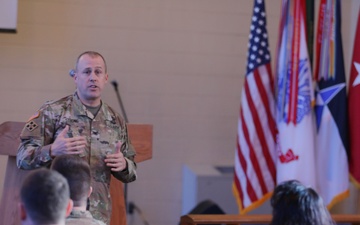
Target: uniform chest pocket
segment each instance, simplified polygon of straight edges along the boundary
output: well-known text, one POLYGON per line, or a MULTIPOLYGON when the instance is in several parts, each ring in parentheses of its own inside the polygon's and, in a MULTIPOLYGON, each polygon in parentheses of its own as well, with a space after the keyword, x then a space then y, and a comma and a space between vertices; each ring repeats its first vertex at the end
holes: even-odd
POLYGON ((112 123, 109 121, 101 121, 103 122, 97 121, 93 121, 92 126, 92 140, 97 143, 98 147, 102 149, 109 149, 107 148, 113 149, 115 148, 117 141, 121 140, 121 127, 116 124, 112 123))
POLYGON ((87 136, 89 133, 89 121, 85 121, 80 119, 66 118, 62 118, 59 122, 59 126, 61 129, 61 130, 65 128, 65 126, 69 126, 68 136, 70 137, 81 136, 87 136))

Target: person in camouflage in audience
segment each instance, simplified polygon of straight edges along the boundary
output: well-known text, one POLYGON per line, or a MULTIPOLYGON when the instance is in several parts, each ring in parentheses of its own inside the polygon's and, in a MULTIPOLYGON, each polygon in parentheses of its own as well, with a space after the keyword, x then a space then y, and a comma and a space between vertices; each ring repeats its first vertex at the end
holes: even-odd
POLYGON ((87 207, 87 200, 90 195, 92 191, 91 182, 91 175, 90 168, 87 162, 81 157, 77 157, 76 155, 71 155, 67 154, 58 156, 52 161, 51 169, 56 171, 65 177, 69 185, 70 191, 70 197, 73 202, 73 206, 72 210, 70 214, 66 220, 66 225, 105 225, 102 221, 94 219, 90 212, 86 209, 87 207))
POLYGON ((110 180, 111 174, 122 182, 127 183, 136 180, 136 174, 135 151, 128 137, 127 126, 123 118, 109 106, 101 100, 101 94, 108 80, 106 62, 101 54, 92 51, 88 51, 81 54, 78 58, 73 76, 76 86, 75 93, 55 101, 46 102, 26 123, 20 135, 21 142, 18 149, 17 158, 17 167, 27 170, 42 167, 50 167, 53 159, 60 155, 71 154, 81 157, 88 162, 91 170, 93 192, 90 196, 90 211, 95 218, 109 224, 111 216, 110 180))

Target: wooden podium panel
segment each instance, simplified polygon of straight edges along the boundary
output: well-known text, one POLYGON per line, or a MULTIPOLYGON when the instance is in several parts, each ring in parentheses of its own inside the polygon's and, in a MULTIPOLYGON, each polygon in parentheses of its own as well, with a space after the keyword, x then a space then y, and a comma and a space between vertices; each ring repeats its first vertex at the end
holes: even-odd
MULTIPOLYGON (((0 224, 13 225, 20 225, 20 218, 18 214, 19 192, 23 178, 28 172, 28 170, 21 170, 16 167, 16 156, 18 147, 20 143, 20 139, 19 136, 25 124, 24 122, 16 122, 8 121, 0 124, 0 155, 8 155, 8 159, 2 195, 0 203, 0 224)), ((137 154, 135 161, 138 163, 152 158, 152 125, 144 124, 128 124, 128 128, 129 136, 137 154)), ((110 191, 112 198, 112 210, 111 225, 126 225, 126 211, 124 197, 123 183, 119 181, 115 178, 111 176, 110 191)))
MULTIPOLYGON (((128 124, 128 131, 131 141, 131 142, 135 149, 137 156, 136 154, 135 162, 138 163, 152 158, 152 125, 136 124, 128 124)), ((110 190, 112 201, 112 206, 111 225, 126 225, 126 208, 124 196, 124 184, 120 181, 115 178, 116 177, 111 176, 110 190)))

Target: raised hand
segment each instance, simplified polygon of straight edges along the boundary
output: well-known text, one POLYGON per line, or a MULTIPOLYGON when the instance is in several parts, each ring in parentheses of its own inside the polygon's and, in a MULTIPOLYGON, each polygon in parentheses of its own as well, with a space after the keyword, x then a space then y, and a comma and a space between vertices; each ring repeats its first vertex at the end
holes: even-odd
POLYGON ((55 140, 51 146, 51 156, 56 156, 66 154, 83 154, 85 150, 86 142, 86 138, 82 136, 70 137, 68 137, 69 126, 67 124, 66 127, 60 132, 55 140))
POLYGON ((127 163, 125 159, 123 154, 120 149, 122 143, 119 141, 116 146, 116 148, 115 153, 111 154, 107 154, 105 160, 104 160, 107 166, 110 167, 111 167, 111 171, 120 171, 124 170, 127 166, 127 163))

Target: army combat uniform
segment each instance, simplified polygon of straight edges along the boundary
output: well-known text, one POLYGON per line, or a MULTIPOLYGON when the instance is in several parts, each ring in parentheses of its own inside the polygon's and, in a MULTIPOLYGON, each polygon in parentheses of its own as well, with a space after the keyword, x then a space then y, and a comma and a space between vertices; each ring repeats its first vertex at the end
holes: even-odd
POLYGON ((59 100, 45 103, 34 116, 29 119, 22 131, 20 136, 21 140, 17 155, 17 166, 21 169, 34 169, 40 167, 49 167, 53 159, 50 155, 51 145, 62 130, 69 124, 68 137, 74 137, 80 135, 86 137, 87 143, 84 154, 78 155, 89 163, 91 171, 93 192, 90 197, 90 211, 94 218, 109 224, 111 216, 110 180, 111 174, 124 183, 133 182, 136 178, 136 163, 134 162, 135 152, 129 140, 126 124, 120 115, 116 113, 113 109, 103 102, 98 112, 95 117, 81 102, 76 92, 59 100), (106 154, 114 153, 118 141, 122 142, 121 149, 127 164, 127 168, 125 171, 113 172, 106 165, 104 161, 106 154))
POLYGON ((102 221, 94 219, 89 211, 85 211, 73 210, 72 211, 66 220, 66 225, 105 225, 102 221))

